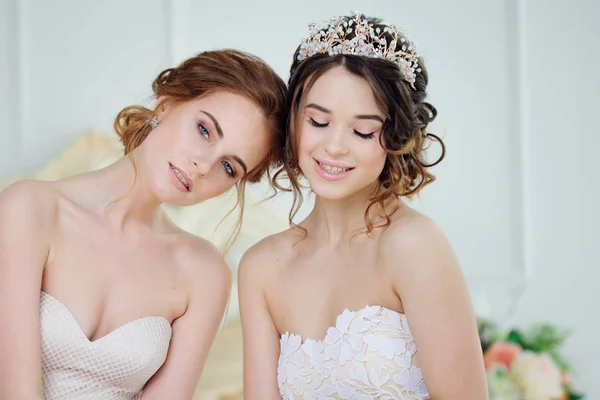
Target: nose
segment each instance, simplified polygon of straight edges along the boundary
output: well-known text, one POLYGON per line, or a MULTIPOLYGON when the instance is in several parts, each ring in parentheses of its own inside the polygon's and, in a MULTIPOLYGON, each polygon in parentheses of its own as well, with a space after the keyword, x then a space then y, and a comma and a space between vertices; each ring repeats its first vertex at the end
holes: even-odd
POLYGON ((197 156, 193 158, 192 162, 195 169, 194 172, 199 178, 204 178, 209 173, 213 166, 215 161, 213 159, 209 154, 204 154, 201 156, 197 156))
POLYGON ((333 156, 337 156, 346 155, 348 152, 348 148, 346 142, 346 138, 347 136, 345 130, 341 128, 338 128, 331 132, 331 134, 329 135, 326 143, 325 150, 329 155, 333 156))

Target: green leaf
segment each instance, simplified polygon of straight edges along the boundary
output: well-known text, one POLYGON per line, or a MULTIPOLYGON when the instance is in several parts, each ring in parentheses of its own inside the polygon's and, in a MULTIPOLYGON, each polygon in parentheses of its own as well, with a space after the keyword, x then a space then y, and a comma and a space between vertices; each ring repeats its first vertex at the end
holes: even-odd
POLYGON ((563 387, 567 395, 567 400, 580 400, 585 398, 585 396, 583 393, 579 393, 575 392, 571 386, 567 385, 563 385, 563 387))
POLYGON ((565 331, 560 331, 552 325, 546 324, 539 324, 533 326, 526 335, 526 341, 532 350, 538 352, 552 352, 560 346, 569 335, 569 333, 565 331))
POLYGON ((487 350, 491 344, 498 340, 498 334, 497 329, 491 321, 484 319, 478 319, 477 324, 478 322, 478 331, 483 352, 487 351, 487 350))
POLYGON ((506 340, 511 343, 514 343, 519 345, 525 349, 525 339, 523 334, 519 331, 515 329, 513 329, 509 331, 509 332, 506 340))

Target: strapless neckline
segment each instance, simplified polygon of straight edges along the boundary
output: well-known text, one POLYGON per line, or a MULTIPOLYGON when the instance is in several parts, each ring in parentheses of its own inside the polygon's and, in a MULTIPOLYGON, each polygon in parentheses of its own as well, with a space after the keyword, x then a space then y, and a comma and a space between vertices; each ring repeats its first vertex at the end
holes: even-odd
MULTIPOLYGON (((344 323, 342 318, 340 317, 349 313, 357 316, 366 312, 374 313, 384 310, 390 313, 399 317, 405 317, 405 314, 379 305, 367 305, 362 308, 353 310, 346 308, 341 311, 336 317, 336 321, 335 325, 329 326, 326 330, 324 336, 320 339, 314 339, 305 337, 302 335, 294 333, 287 331, 280 335, 280 339, 285 336, 299 338, 301 344, 302 344, 308 341, 315 343, 322 343, 326 340, 327 334, 331 329, 340 329, 339 325, 344 323)), ((344 330, 348 330, 349 327, 344 327, 343 326, 344 330)))
POLYGON ((170 322, 164 316, 146 316, 137 318, 126 322, 100 337, 92 340, 87 336, 81 327, 78 320, 69 308, 61 300, 50 294, 42 290, 42 295, 47 297, 64 309, 73 321, 82 337, 90 344, 98 343, 111 336, 115 335, 120 331, 125 329, 129 326, 153 320, 156 320, 158 324, 163 324, 168 327, 169 333, 172 330, 170 322))
POLYGON ((139 399, 144 386, 165 362, 171 341, 172 329, 168 320, 160 316, 141 317, 122 324, 105 335, 91 341, 85 334, 75 316, 63 302, 42 290, 40 296, 40 317, 42 384, 44 400, 73 400, 96 399, 128 400, 139 399))
POLYGON ((286 332, 280 337, 280 351, 277 372, 277 379, 281 397, 285 400, 292 400, 297 398, 314 399, 322 399, 392 400, 396 399, 411 400, 420 400, 429 399, 428 392, 416 358, 417 348, 405 314, 378 305, 372 306, 368 305, 353 312, 346 308, 337 316, 335 324, 327 329, 325 336, 321 339, 309 339, 297 334, 286 332))

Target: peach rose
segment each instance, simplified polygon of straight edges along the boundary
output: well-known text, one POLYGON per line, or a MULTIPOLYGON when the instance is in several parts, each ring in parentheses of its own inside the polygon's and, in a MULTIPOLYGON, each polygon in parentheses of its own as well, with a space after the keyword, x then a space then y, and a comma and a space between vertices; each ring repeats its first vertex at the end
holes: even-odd
POLYGON ((510 370, 512 364, 516 357, 522 352, 522 348, 516 344, 508 342, 494 342, 486 351, 484 357, 484 361, 486 369, 490 368, 494 365, 503 365, 508 370, 510 370))
POLYGON ((511 369, 509 373, 523 393, 525 400, 554 400, 561 399, 564 394, 562 387, 562 378, 560 370, 552 358, 546 353, 536 353, 529 351, 523 351, 514 361, 511 369))

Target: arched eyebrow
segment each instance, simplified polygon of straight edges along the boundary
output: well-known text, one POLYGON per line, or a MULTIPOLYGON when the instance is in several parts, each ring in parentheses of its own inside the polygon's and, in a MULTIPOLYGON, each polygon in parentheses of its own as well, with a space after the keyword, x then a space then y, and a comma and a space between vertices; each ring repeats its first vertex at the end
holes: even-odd
POLYGON ((244 171, 244 176, 247 175, 248 170, 247 167, 246 163, 239 157, 237 155, 233 155, 232 158, 238 162, 241 166, 244 171))
MULTIPOLYGON (((356 119, 363 119, 374 120, 378 121, 383 124, 384 122, 382 118, 378 115, 372 114, 361 114, 353 116, 356 119)), ((311 108, 315 109, 324 113, 331 114, 332 112, 328 109, 322 106, 318 105, 314 103, 310 103, 304 108, 311 108)))
MULTIPOLYGON (((221 139, 225 136, 224 135, 223 131, 217 119, 210 113, 209 112, 204 110, 200 110, 201 112, 210 118, 214 125, 216 129, 218 135, 221 139)), ((244 176, 247 174, 248 170, 246 163, 238 156, 236 155, 232 155, 234 156, 231 156, 236 162, 240 164, 240 165, 244 171, 244 176)))
POLYGON ((222 129, 217 119, 210 113, 204 110, 199 110, 203 113, 209 117, 212 121, 217 131, 218 136, 221 138, 225 137, 224 136, 222 129))

